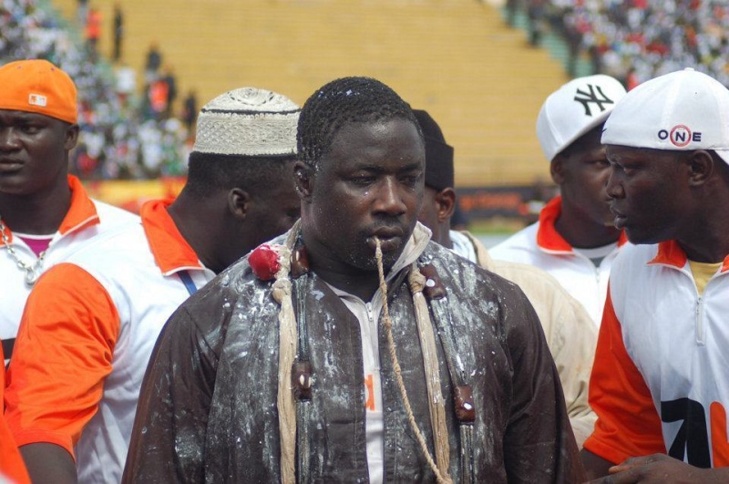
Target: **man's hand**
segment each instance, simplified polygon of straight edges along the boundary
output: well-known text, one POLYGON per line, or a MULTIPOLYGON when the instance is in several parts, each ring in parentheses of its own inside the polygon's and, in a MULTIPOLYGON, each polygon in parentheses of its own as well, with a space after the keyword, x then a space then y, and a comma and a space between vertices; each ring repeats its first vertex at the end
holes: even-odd
POLYGON ((609 468, 610 475, 602 478, 591 481, 591 484, 630 484, 634 483, 651 484, 675 483, 698 484, 705 484, 725 482, 729 482, 729 468, 715 469, 704 469, 692 466, 681 461, 663 454, 654 454, 649 456, 629 458, 618 465, 609 468))
POLYGON ((77 475, 75 462, 72 456, 63 448, 57 445, 49 443, 35 443, 21 446, 20 451, 23 457, 32 482, 37 483, 74 484, 77 482, 77 475))

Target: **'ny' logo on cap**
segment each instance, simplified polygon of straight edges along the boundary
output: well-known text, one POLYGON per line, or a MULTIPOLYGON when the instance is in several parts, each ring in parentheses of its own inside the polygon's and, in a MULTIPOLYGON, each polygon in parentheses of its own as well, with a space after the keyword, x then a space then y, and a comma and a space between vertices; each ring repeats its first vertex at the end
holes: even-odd
POLYGON ((594 103, 600 110, 601 113, 606 110, 605 104, 614 104, 614 101, 608 98, 603 92, 600 86, 593 86, 592 84, 588 84, 589 93, 578 88, 574 100, 580 102, 584 108, 586 116, 591 116, 592 114, 590 107, 590 103, 594 103))

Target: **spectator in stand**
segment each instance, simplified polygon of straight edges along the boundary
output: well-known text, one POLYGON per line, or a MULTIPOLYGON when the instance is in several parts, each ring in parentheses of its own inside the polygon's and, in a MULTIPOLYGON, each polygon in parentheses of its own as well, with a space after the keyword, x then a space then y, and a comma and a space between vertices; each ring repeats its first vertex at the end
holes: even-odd
POLYGON ((162 64, 162 55, 159 49, 157 42, 152 42, 146 55, 145 68, 145 79, 148 84, 157 78, 159 70, 162 64))
POLYGON ((617 227, 624 228, 632 244, 621 251, 614 263, 590 386, 590 401, 598 416, 594 434, 586 441, 583 459, 591 477, 611 475, 600 482, 617 484, 642 482, 729 483, 729 446, 726 411, 729 406, 729 366, 727 362, 729 327, 729 90, 712 78, 689 68, 647 81, 628 93, 616 106, 607 122, 602 136, 612 168, 607 188, 617 227))
POLYGON ((67 259, 84 242, 122 224, 135 221, 137 217, 127 212, 89 198, 79 180, 68 174, 69 151, 76 146, 79 131, 76 88, 70 77, 59 68, 44 60, 26 60, 8 63, 0 68, 0 185, 0 274, 0 337, 6 358, 11 358, 23 308, 32 287, 43 272, 67 259))
POLYGON ((132 96, 136 87, 136 71, 125 63, 121 63, 115 70, 116 84, 116 91, 119 97, 120 106, 124 107, 127 106, 131 96, 132 96))
POLYGON ((620 247, 626 240, 622 232, 614 227, 605 186, 610 169, 600 139, 602 126, 616 103, 625 93, 625 88, 615 79, 603 74, 575 79, 565 84, 547 98, 540 111, 537 120, 537 135, 545 155, 550 162, 550 171, 553 181, 559 186, 560 195, 550 200, 541 211, 539 221, 518 232, 492 249, 492 258, 534 265, 550 273, 585 307, 596 325, 599 325, 606 294, 610 267, 620 247))
POLYGON ((197 112, 197 95, 195 90, 190 90, 183 103, 183 110, 182 119, 188 131, 191 132, 196 120, 197 112))
POLYGON ((97 46, 101 35, 102 23, 102 14, 98 9, 92 6, 88 10, 84 31, 88 49, 93 60, 96 60, 98 53, 97 46))
POLYGON ((77 17, 79 25, 84 25, 86 21, 88 12, 88 8, 89 0, 77 0, 77 17))
POLYGON ((418 219, 433 232, 433 240, 474 263, 519 285, 537 312, 558 371, 563 390, 571 425, 579 448, 592 432, 596 417, 588 405, 588 385, 597 335, 595 326, 584 308, 551 276, 538 268, 524 264, 493 260, 484 246, 472 235, 466 231, 456 231, 450 229, 455 206, 453 148, 447 144, 439 126, 426 111, 413 110, 424 133, 426 151, 424 200, 418 219))
POLYGON ((546 4, 546 0, 527 0, 527 16, 528 20, 529 42, 530 45, 536 47, 540 45, 546 29, 546 20, 545 16, 546 4))
POLYGON ((149 108, 148 117, 157 121, 163 120, 169 108, 169 93, 170 86, 164 78, 158 76, 150 82, 147 88, 147 101, 149 108))
POLYGON ((119 62, 122 58, 122 52, 124 36, 124 15, 120 3, 115 1, 113 13, 113 49, 112 58, 114 62, 119 62))
POLYGON ((177 86, 177 80, 174 72, 174 68, 169 64, 166 64, 161 80, 167 85, 167 98, 166 107, 163 114, 165 118, 171 117, 173 113, 173 107, 178 95, 177 86))
POLYGON ((281 94, 246 87, 223 94, 204 106, 199 119, 198 139, 190 159, 190 172, 186 185, 177 199, 150 201, 141 208, 141 223, 132 223, 99 237, 42 276, 27 302, 8 377, 6 418, 34 482, 61 484, 73 482, 92 483, 120 482, 142 379, 157 336, 170 314, 191 294, 255 246, 289 229, 298 217, 301 205, 294 189, 292 169, 296 150, 296 126, 300 108, 281 94))

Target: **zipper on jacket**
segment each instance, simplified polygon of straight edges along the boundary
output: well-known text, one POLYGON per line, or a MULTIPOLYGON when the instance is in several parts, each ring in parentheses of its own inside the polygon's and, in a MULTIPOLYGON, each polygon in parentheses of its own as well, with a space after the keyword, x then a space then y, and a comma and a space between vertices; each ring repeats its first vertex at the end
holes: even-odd
POLYGON ((373 323, 373 313, 372 306, 371 302, 367 302, 366 304, 365 302, 365 307, 368 320, 370 324, 371 327, 373 323))
POLYGON ((695 312, 696 322, 696 340, 697 344, 701 345, 705 345, 704 334, 704 316, 703 299, 700 295, 697 300, 696 308, 695 312))

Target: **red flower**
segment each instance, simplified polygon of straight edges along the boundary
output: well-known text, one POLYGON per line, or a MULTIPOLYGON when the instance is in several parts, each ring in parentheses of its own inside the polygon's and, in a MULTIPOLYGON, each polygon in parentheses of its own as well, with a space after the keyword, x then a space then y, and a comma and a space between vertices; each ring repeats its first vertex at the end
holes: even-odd
POLYGON ((248 261, 255 275, 262 280, 269 280, 273 279, 280 268, 279 257, 279 248, 282 246, 273 246, 266 244, 262 244, 251 252, 248 261))

